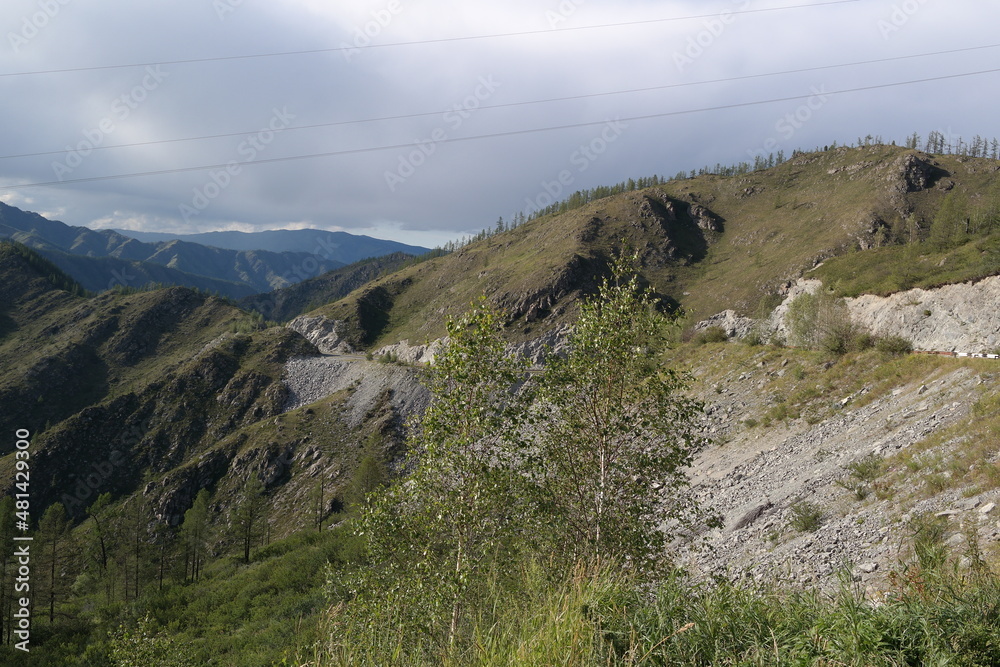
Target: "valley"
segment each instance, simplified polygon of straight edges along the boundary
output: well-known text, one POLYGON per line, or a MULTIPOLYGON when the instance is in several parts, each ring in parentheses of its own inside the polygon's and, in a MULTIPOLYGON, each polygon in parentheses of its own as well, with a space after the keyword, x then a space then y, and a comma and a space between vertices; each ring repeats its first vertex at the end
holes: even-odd
MULTIPOLYGON (((622 255, 635 256, 636 281, 657 304, 646 309, 671 323, 663 351, 651 343, 632 346, 648 378, 689 377, 675 397, 704 406, 677 437, 692 445, 676 486, 648 488, 690 499, 704 513, 694 522, 662 517, 668 561, 690 576, 691 592, 714 580, 836 593, 847 583, 865 605, 900 593, 900 578, 930 571, 930 552, 963 574, 998 567, 1000 555, 1000 358, 1000 320, 1000 164, 990 158, 940 154, 881 144, 798 153, 774 167, 733 175, 705 174, 627 191, 523 222, 455 249, 422 257, 385 253, 292 285, 274 281, 274 267, 258 273, 270 291, 211 294, 213 283, 124 290, 93 291, 68 263, 23 237, 0 243, 0 432, 31 431, 31 516, 37 522, 59 504, 66 517, 37 528, 37 542, 52 549, 37 572, 40 597, 34 608, 40 657, 24 658, 6 644, 0 653, 11 664, 64 664, 88 651, 94 664, 106 665, 135 638, 183 664, 339 664, 340 632, 358 632, 349 611, 377 590, 387 610, 402 608, 389 574, 401 571, 372 557, 367 523, 381 498, 424 499, 404 495, 430 443, 414 439, 438 422, 420 422, 444 399, 434 374, 459 337, 479 330, 447 328, 480 302, 497 314, 502 358, 519 365, 517 387, 458 397, 465 415, 480 409, 471 396, 513 396, 550 374, 551 359, 572 354, 574 334, 622 255), (916 354, 914 350, 984 355, 988 358, 916 354)), ((519 604, 545 587, 537 582, 468 580, 456 590, 477 592, 509 584, 519 604)), ((11 496, 18 459, 13 441, 0 443, 0 487, 11 496)), ((547 403, 538 401, 530 428, 509 414, 482 438, 540 428, 547 403)), ((485 487, 465 499, 471 513, 492 491, 485 487)), ((0 620, 9 632, 12 608, 0 598, 0 620)), ((447 605, 453 619, 433 627, 456 629, 460 613, 447 605)), ((0 509, 0 524, 13 518, 13 505, 0 509)), ((504 459, 486 448, 479 462, 504 459)), ((512 514, 520 505, 515 493, 506 494, 512 514)))

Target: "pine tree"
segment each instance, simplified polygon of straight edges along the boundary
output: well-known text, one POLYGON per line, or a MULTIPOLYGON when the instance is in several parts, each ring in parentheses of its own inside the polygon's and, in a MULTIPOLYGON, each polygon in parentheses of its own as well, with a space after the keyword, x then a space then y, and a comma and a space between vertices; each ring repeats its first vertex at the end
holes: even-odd
POLYGON ((208 530, 208 510, 210 494, 206 489, 201 489, 198 493, 191 508, 185 512, 184 519, 181 529, 181 534, 185 557, 185 580, 197 581, 200 577, 207 551, 209 537, 208 530))
POLYGON ((69 570, 72 556, 71 549, 71 524, 64 506, 60 503, 55 503, 47 508, 40 521, 36 540, 41 556, 41 572, 43 585, 41 589, 45 593, 40 597, 47 605, 47 613, 50 625, 54 622, 56 603, 67 591, 72 581, 69 570))
POLYGON ((96 578, 104 584, 106 600, 110 604, 114 597, 114 577, 111 571, 111 547, 106 522, 108 518, 111 501, 111 493, 103 493, 97 499, 87 510, 88 516, 92 519, 94 526, 87 548, 87 564, 92 566, 96 572, 96 578))
POLYGON ((929 243, 940 249, 946 249, 963 242, 969 231, 968 206, 963 196, 954 191, 948 193, 941 204, 931 223, 928 239, 929 243))
POLYGON ((256 475, 252 475, 244 486, 238 505, 233 510, 232 519, 238 540, 242 547, 244 563, 249 563, 251 550, 255 543, 259 541, 266 523, 266 511, 267 503, 264 485, 256 475))
POLYGON ((14 577, 16 566, 16 561, 14 557, 15 515, 15 506, 14 499, 10 496, 4 496, 0 501, 0 643, 9 643, 12 635, 13 621, 12 617, 14 593, 14 577))

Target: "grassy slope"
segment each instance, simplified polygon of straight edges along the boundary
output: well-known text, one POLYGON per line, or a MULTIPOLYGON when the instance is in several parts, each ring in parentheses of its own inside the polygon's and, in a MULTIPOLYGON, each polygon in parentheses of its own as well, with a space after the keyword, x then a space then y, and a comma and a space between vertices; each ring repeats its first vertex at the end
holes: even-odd
MULTIPOLYGON (((996 632, 990 611, 999 599, 996 581, 951 577, 947 565, 939 573, 915 569, 899 580, 896 603, 877 607, 859 603, 847 587, 832 599, 809 591, 772 588, 749 589, 723 584, 694 586, 682 578, 668 579, 655 600, 615 575, 593 579, 576 572, 564 582, 534 579, 527 569, 525 589, 514 592, 497 589, 493 608, 475 610, 480 638, 452 657, 456 664, 542 664, 574 654, 574 664, 647 664, 637 658, 654 656, 652 664, 726 664, 753 657, 754 664, 783 664, 812 655, 854 664, 879 664, 906 656, 919 662, 937 651, 969 657, 971 649, 995 655, 979 634, 996 632), (608 663, 605 640, 614 636, 620 652, 608 663)), ((823 420, 838 413, 840 397, 870 387, 858 402, 874 401, 900 387, 930 382, 957 367, 967 368, 987 379, 973 415, 959 429, 964 440, 953 461, 932 457, 936 447, 956 433, 933 433, 907 453, 886 459, 878 479, 879 493, 890 494, 904 505, 947 489, 967 487, 981 493, 1000 486, 1000 467, 969 466, 997 454, 1000 417, 995 366, 981 360, 915 355, 888 359, 873 352, 846 355, 830 365, 831 359, 818 352, 732 344, 682 345, 665 361, 698 372, 696 390, 703 391, 738 367, 753 368, 764 358, 768 367, 789 369, 784 375, 771 377, 760 392, 786 397, 779 409, 761 413, 756 429, 764 439, 769 429, 784 430, 789 419, 823 420)), ((326 625, 322 565, 328 557, 334 563, 333 578, 346 576, 355 547, 345 526, 321 538, 302 533, 258 552, 249 567, 225 559, 213 564, 202 583, 173 587, 147 601, 148 608, 177 644, 187 644, 198 658, 218 654, 232 665, 263 665, 283 655, 295 655, 300 663, 313 658, 314 641, 318 639, 317 664, 340 664, 337 659, 362 661, 365 648, 341 645, 337 629, 326 625)), ((373 629, 373 645, 395 649, 389 628, 373 629)), ((301 415, 289 415, 288 428, 300 428, 301 415)), ((403 655, 418 654, 414 646, 398 646, 403 655)), ((983 554, 996 565, 996 552, 983 554)))
POLYGON ((952 156, 935 156, 935 160, 948 175, 941 177, 941 185, 910 196, 908 200, 913 210, 913 222, 921 229, 906 231, 925 235, 946 197, 951 193, 962 200, 966 219, 978 215, 994 219, 992 233, 981 233, 958 239, 954 243, 941 248, 930 242, 895 245, 860 252, 853 252, 831 259, 813 271, 809 276, 818 278, 844 296, 855 296, 866 293, 884 295, 916 287, 929 288, 941 285, 979 279, 1000 272, 1000 226, 995 223, 1000 211, 1000 181, 997 162, 989 159, 952 156))
MULTIPOLYGON (((6 308, 6 334, 0 340, 0 395, 4 404, 0 424, 5 430, 28 429, 33 435, 32 493, 38 508, 74 492, 78 481, 118 451, 120 467, 83 501, 92 501, 98 492, 131 493, 151 469, 171 469, 197 456, 240 427, 281 413, 286 392, 280 381, 285 358, 313 349, 298 334, 279 328, 256 332, 253 318, 226 302, 178 287, 126 295, 107 293, 89 298, 74 297, 54 288, 15 257, 0 258, 0 274, 9 277, 8 291, 28 295, 6 308)), ((0 479, 13 483, 11 443, 7 444, 0 459, 0 479)), ((164 489, 158 495, 162 500, 172 489, 164 489)))
POLYGON ((330 271, 320 276, 283 288, 243 298, 238 301, 241 307, 258 312, 267 319, 284 323, 305 312, 325 303, 338 300, 364 284, 382 275, 399 269, 412 260, 413 256, 402 253, 393 253, 389 255, 362 260, 353 264, 330 271))
MULTIPOLYGON (((663 296, 680 303, 695 321, 730 307, 752 315, 762 299, 775 294, 783 282, 795 279, 830 257, 844 257, 827 263, 815 274, 837 283, 843 291, 875 291, 878 287, 877 267, 884 256, 917 251, 895 248, 855 252, 860 245, 869 247, 879 226, 891 233, 904 229, 910 215, 924 234, 946 193, 933 182, 919 191, 907 192, 903 161, 910 155, 948 172, 939 178, 976 201, 998 183, 994 161, 930 155, 887 145, 804 154, 768 170, 735 177, 702 176, 603 199, 563 214, 541 218, 446 256, 385 276, 340 301, 314 312, 354 323, 360 342, 373 346, 406 338, 415 343, 443 335, 443 316, 460 311, 482 293, 514 313, 516 333, 526 337, 569 318, 575 297, 593 287, 592 277, 602 272, 607 256, 624 239, 642 255, 644 275, 663 296), (691 203, 705 207, 724 220, 724 232, 703 234, 708 252, 698 252, 684 239, 693 232, 688 220, 666 230, 644 211, 647 200, 671 200, 681 212, 691 203), (542 315, 551 314, 542 327, 526 321, 524 304, 552 302, 542 315)), ((996 268, 989 258, 980 263, 967 248, 946 264, 927 261, 926 281, 963 280, 996 268)))

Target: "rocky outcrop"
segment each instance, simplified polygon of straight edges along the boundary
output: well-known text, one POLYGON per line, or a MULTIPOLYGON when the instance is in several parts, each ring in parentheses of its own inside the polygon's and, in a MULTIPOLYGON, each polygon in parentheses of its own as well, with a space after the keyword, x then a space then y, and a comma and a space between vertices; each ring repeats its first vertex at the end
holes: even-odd
POLYGON ((885 297, 866 295, 845 300, 852 320, 876 334, 901 336, 912 341, 914 348, 920 350, 983 353, 995 351, 1000 345, 1000 276, 993 276, 980 281, 949 285, 929 290, 913 289, 885 297))
POLYGON ((515 354, 528 358, 534 366, 539 366, 549 354, 562 355, 566 353, 568 336, 572 330, 572 326, 564 325, 551 330, 539 337, 529 341, 510 345, 508 349, 515 354))
POLYGON ((948 174, 929 160, 912 153, 899 158, 894 165, 892 178, 902 186, 904 192, 909 193, 919 191, 932 186, 940 178, 948 174))
MULTIPOLYGON (((945 352, 991 353, 1000 348, 1000 276, 992 276, 979 281, 948 285, 932 289, 916 288, 887 296, 865 295, 843 300, 851 322, 878 336, 897 336, 910 340, 915 350, 945 352)), ((785 298, 766 321, 760 322, 738 315, 732 311, 724 311, 695 325, 695 331, 718 325, 732 338, 743 338, 756 328, 767 336, 774 334, 786 341, 791 340, 787 316, 790 304, 802 294, 815 293, 823 287, 819 280, 799 279, 787 289, 785 298)))
POLYGON ((720 233, 724 231, 724 227, 723 220, 713 212, 700 204, 694 203, 690 205, 689 212, 692 219, 699 228, 705 231, 720 233))
POLYGON ((420 383, 417 370, 409 367, 358 359, 349 359, 333 357, 296 357, 288 361, 285 366, 284 381, 289 390, 289 398, 284 410, 288 411, 310 404, 341 391, 349 390, 351 395, 347 402, 345 420, 349 427, 354 428, 361 424, 367 414, 387 390, 391 391, 390 405, 403 421, 412 415, 423 412, 429 401, 429 394, 426 388, 420 383))
POLYGON ((560 313, 566 302, 579 295, 594 293, 597 285, 595 277, 602 274, 604 268, 599 261, 574 254, 561 266, 554 269, 550 278, 546 280, 538 287, 530 291, 501 293, 490 298, 495 306, 506 313, 508 318, 513 319, 523 318, 526 323, 541 320, 554 313, 560 313))
POLYGON ((323 316, 314 316, 302 315, 291 320, 286 326, 300 334, 316 347, 319 351, 325 354, 347 354, 354 353, 356 349, 343 337, 347 326, 344 322, 337 320, 331 320, 323 316))
POLYGON ((757 323, 753 318, 740 316, 735 310, 726 310, 698 323, 694 327, 694 331, 703 331, 713 327, 717 327, 723 330, 729 338, 745 338, 751 333, 757 323))
POLYGON ((385 346, 373 352, 373 357, 389 357, 397 361, 408 364, 431 364, 445 342, 438 339, 427 344, 417 345, 411 345, 407 339, 397 343, 385 346))

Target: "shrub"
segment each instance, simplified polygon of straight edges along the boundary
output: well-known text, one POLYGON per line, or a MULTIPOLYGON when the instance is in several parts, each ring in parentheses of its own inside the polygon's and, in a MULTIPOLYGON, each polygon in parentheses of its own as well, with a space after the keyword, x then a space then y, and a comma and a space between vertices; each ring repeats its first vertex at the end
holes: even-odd
POLYGON ((815 503, 804 501, 798 501, 791 506, 791 516, 789 524, 792 529, 801 532, 815 532, 822 524, 824 517, 822 509, 815 503))
POLYGON ((881 475, 885 461, 877 454, 871 453, 845 466, 844 466, 851 476, 861 481, 873 481, 881 475))
POLYGON ((891 335, 879 338, 876 344, 876 349, 880 352, 893 356, 899 356, 911 353, 913 350, 913 345, 910 340, 900 336, 891 335))
POLYGON ((862 327, 848 321, 834 324, 825 332, 820 341, 821 349, 834 354, 841 355, 850 352, 857 352, 872 348, 876 343, 875 337, 862 327))
POLYGON ((724 329, 718 326, 711 326, 695 334, 693 341, 698 345, 702 345, 708 343, 720 343, 728 341, 729 336, 724 329))
POLYGON ((912 522, 913 532, 913 549, 920 567, 927 571, 934 571, 940 568, 947 558, 947 548, 945 544, 945 538, 947 531, 947 517, 941 517, 928 514, 921 514, 914 517, 912 522))

